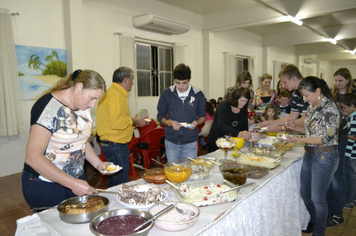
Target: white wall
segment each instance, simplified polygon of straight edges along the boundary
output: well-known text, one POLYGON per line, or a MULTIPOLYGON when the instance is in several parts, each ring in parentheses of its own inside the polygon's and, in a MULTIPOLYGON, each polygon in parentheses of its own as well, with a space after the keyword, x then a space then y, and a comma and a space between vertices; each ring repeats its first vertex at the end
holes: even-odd
MULTIPOLYGON (((22 0, 0 0, 0 7, 9 9, 13 12, 19 12, 20 15, 12 17, 13 28, 15 44, 20 45, 65 49, 63 17, 63 9, 61 0, 51 0, 53 1, 41 0, 30 1, 22 0)), ((22 103, 25 128, 25 133, 16 136, 8 137, 0 137, 0 163, 0 177, 20 172, 22 170, 25 157, 25 150, 29 133, 30 123, 30 110, 34 102, 35 101, 23 101, 22 103)))
MULTIPOLYGON (((0 7, 9 9, 14 12, 19 12, 20 16, 12 16, 15 42, 16 45, 20 45, 66 49, 68 32, 74 34, 71 29, 65 28, 64 14, 67 9, 63 4, 68 2, 82 14, 71 14, 72 26, 78 26, 78 22, 82 23, 83 36, 70 38, 72 45, 84 45, 79 48, 71 48, 72 52, 80 56, 73 57, 72 66, 80 65, 81 69, 94 69, 105 78, 108 88, 111 84, 113 71, 120 66, 118 38, 115 32, 127 33, 144 38, 172 43, 181 43, 185 45, 185 63, 191 67, 192 77, 191 83, 195 86, 203 88, 202 35, 201 27, 202 23, 202 16, 150 0, 141 1, 137 0, 116 0, 114 6, 106 6, 112 1, 72 0, 30 0, 0 0, 0 7), (132 24, 132 16, 146 13, 152 13, 167 18, 193 25, 192 30, 186 34, 170 36, 136 29, 132 24), (77 60, 82 57, 84 61, 77 60)), ((29 132, 30 110, 35 101, 22 101, 26 133, 12 137, 0 137, 0 150, 1 156, 0 177, 21 172, 25 156, 25 150, 29 132)), ((138 108, 147 108, 152 118, 156 117, 156 105, 159 98, 138 98, 138 108)))

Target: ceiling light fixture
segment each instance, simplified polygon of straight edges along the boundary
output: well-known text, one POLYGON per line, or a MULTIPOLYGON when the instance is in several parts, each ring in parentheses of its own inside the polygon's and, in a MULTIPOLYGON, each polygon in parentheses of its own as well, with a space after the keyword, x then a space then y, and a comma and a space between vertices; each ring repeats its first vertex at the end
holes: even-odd
POLYGON ((303 22, 300 20, 290 15, 288 15, 284 17, 287 19, 287 20, 292 22, 300 26, 303 25, 303 22))
POLYGON ((324 38, 328 41, 335 45, 337 45, 346 50, 352 54, 355 55, 356 50, 351 50, 351 51, 346 47, 336 42, 338 41, 316 30, 308 25, 305 24, 304 25, 302 21, 283 12, 276 8, 269 5, 261 0, 252 0, 262 5, 267 8, 272 10, 282 15, 286 18, 286 20, 290 21, 301 26, 302 25, 307 28, 324 38))
POLYGON ((335 45, 337 44, 337 41, 336 40, 332 38, 328 38, 327 40, 331 43, 335 45))

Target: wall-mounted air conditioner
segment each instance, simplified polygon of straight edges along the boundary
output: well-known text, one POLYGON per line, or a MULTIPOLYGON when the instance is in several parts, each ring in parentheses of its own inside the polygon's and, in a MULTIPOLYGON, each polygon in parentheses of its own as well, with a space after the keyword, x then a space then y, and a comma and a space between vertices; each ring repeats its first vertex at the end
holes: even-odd
POLYGON ((133 18, 133 22, 134 26, 138 28, 170 35, 173 34, 180 34, 188 32, 191 28, 191 26, 187 24, 182 23, 167 19, 157 16, 151 14, 147 14, 145 15, 137 16, 133 18))

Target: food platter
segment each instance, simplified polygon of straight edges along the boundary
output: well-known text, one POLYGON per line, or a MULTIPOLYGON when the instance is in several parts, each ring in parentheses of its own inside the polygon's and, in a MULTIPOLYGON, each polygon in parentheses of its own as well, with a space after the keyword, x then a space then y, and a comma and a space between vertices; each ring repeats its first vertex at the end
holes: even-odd
POLYGON ((280 158, 276 158, 264 156, 255 155, 250 153, 247 155, 249 156, 243 155, 239 158, 236 158, 236 163, 244 165, 261 167, 265 167, 268 168, 273 169, 280 165, 281 164, 281 160, 280 158))
POLYGON ((222 191, 230 189, 237 186, 227 181, 223 180, 218 181, 203 182, 188 184, 181 184, 180 188, 184 195, 184 196, 177 190, 173 188, 173 192, 174 192, 176 196, 180 201, 189 202, 197 206, 206 206, 218 204, 235 201, 238 196, 238 190, 236 190, 221 194, 222 191))
POLYGON ((123 184, 119 185, 118 193, 116 199, 119 203, 125 207, 135 209, 145 209, 150 207, 154 204, 149 200, 160 201, 165 201, 168 197, 168 192, 156 185, 151 183, 144 184, 137 184, 131 185, 123 184))
MULTIPOLYGON (((145 205, 134 205, 125 203, 119 200, 118 196, 116 196, 116 200, 123 206, 127 208, 136 209, 147 209, 153 206, 156 203, 153 203, 145 205)), ((164 190, 163 191, 165 196, 163 200, 162 201, 162 202, 166 200, 167 200, 168 196, 168 192, 164 190)))

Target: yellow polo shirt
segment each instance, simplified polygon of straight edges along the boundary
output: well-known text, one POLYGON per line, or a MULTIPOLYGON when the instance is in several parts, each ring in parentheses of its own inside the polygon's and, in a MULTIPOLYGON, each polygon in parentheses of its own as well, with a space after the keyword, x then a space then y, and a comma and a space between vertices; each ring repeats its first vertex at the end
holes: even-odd
POLYGON ((107 90, 99 102, 97 110, 97 132, 101 140, 107 140, 112 142, 121 143, 125 143, 129 142, 132 138, 133 132, 133 123, 130 114, 127 97, 127 91, 119 84, 114 82, 107 90))

